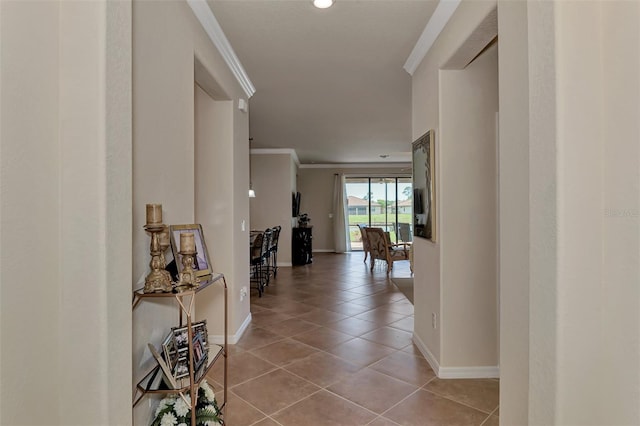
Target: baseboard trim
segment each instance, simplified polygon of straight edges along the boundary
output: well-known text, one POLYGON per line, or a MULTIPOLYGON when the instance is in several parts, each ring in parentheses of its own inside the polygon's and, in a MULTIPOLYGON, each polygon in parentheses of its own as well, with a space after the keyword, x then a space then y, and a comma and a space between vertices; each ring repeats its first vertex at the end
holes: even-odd
POLYGON ((430 365, 438 378, 445 379, 468 379, 491 378, 500 378, 500 373, 499 366, 458 367, 442 367, 437 360, 417 334, 413 333, 413 340, 414 343, 430 365))
POLYGON ((292 263, 290 262, 278 262, 277 266, 280 267, 292 267, 292 263))
POLYGON ((478 367, 440 367, 438 377, 444 379, 470 379, 493 378, 499 378, 500 376, 498 366, 480 366, 478 367))
POLYGON ((430 365, 432 369, 436 374, 439 377, 438 373, 440 369, 440 365, 435 357, 430 351, 425 344, 418 335, 414 331, 412 340, 422 354, 430 365))
MULTIPOLYGON (((239 341, 250 324, 252 320, 252 315, 249 313, 235 334, 228 336, 228 344, 235 344, 239 341)), ((209 339, 211 343, 218 344, 224 344, 224 335, 209 335, 209 339)))
POLYGON ((335 250, 333 249, 313 249, 312 252, 315 253, 335 253, 335 250))

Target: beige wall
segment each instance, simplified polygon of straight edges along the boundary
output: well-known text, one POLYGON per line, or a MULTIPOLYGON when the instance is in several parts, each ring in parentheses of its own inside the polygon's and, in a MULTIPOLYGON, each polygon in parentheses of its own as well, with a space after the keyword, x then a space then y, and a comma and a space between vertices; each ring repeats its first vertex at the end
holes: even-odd
POLYGON ((256 197, 250 199, 251 217, 251 230, 263 230, 280 225, 282 229, 279 237, 278 256, 278 264, 282 266, 291 266, 291 251, 292 219, 291 198, 296 189, 295 183, 296 177, 295 171, 297 167, 290 153, 275 154, 251 152, 251 177, 253 188, 256 193, 256 197))
MULTIPOLYGON (((233 199, 234 185, 220 184, 228 181, 228 176, 234 173, 234 153, 233 102, 228 100, 215 100, 199 86, 195 86, 195 221, 202 224, 213 271, 223 271, 228 282, 235 285, 229 290, 232 302, 229 306, 230 329, 231 333, 235 333, 249 314, 249 298, 240 301, 239 292, 240 288, 248 285, 246 267, 237 275, 234 265, 238 249, 246 249, 246 244, 240 245, 244 238, 235 238, 235 231, 238 227, 242 233, 242 220, 235 220, 234 209, 227 208, 233 199)), ((221 286, 217 286, 198 297, 196 308, 198 319, 208 319, 208 330, 211 340, 221 342, 224 331, 223 313, 224 299, 221 286)), ((235 335, 230 339, 235 342, 235 335)))
MULTIPOLYGON (((241 229, 242 221, 248 222, 247 190, 248 186, 248 116, 236 108, 237 99, 245 95, 196 19, 186 2, 158 2, 136 1, 133 6, 133 61, 134 148, 133 213, 133 279, 135 284, 147 273, 149 258, 148 249, 149 239, 143 230, 146 203, 159 203, 163 205, 165 224, 202 223, 214 269, 225 274, 229 288, 230 335, 234 335, 248 316, 248 299, 240 301, 240 287, 248 285, 248 232, 241 229), (219 88, 214 99, 195 95, 194 77, 196 57, 199 65, 198 75, 208 76, 219 88), (196 137, 196 122, 200 124, 196 137)), ((142 303, 134 313, 133 363, 135 379, 139 379, 154 363, 146 346, 148 342, 158 343, 172 326, 176 326, 177 310, 175 303, 159 304, 142 303)), ((207 317, 211 335, 221 335, 222 319, 216 308, 221 306, 222 293, 212 288, 198 295, 197 317, 207 317)), ((134 415, 136 424, 147 424, 151 411, 146 401, 137 406, 134 415)))
POLYGON ((640 409, 637 403, 640 394, 639 295, 640 260, 638 213, 640 205, 638 126, 640 95, 638 76, 640 61, 639 5, 634 2, 538 2, 523 6, 505 2, 500 5, 501 152, 502 343, 501 352, 501 423, 506 424, 639 424, 640 409), (522 205, 528 206, 526 214, 521 211, 522 205))
POLYGON ((499 167, 500 183, 500 299, 500 416, 504 424, 528 425, 529 405, 529 191, 529 82, 527 22, 527 2, 514 2, 510 0, 499 0, 498 5, 498 14, 500 38, 498 45, 499 51, 500 121, 499 167))
POLYGON ((640 388, 639 305, 640 295, 638 287, 640 252, 638 248, 639 166, 638 117, 640 101, 638 79, 640 36, 637 25, 640 9, 637 3, 614 2, 558 3, 529 8, 530 27, 544 30, 543 22, 553 22, 553 30, 545 34, 531 33, 530 44, 542 44, 529 57, 532 70, 531 138, 545 137, 544 141, 531 148, 531 167, 546 177, 531 184, 531 302, 530 421, 558 424, 636 424, 640 422, 640 409, 637 404, 640 388), (589 365, 592 369, 591 375, 582 374, 589 365))
POLYGON ((496 114, 498 110, 498 70, 497 45, 493 45, 463 70, 440 71, 440 149, 439 198, 442 232, 438 233, 441 246, 441 360, 441 367, 498 366, 497 273, 497 179, 496 114))
POLYGON ((59 60, 57 53, 59 42, 59 24, 57 20, 60 5, 52 1, 45 5, 3 2, 0 6, 1 74, 2 99, 1 112, 1 170, 0 283, 1 287, 0 308, 1 345, 0 424, 59 423, 59 401, 57 389, 59 354, 59 306, 57 302, 61 285, 59 266, 62 254, 58 249, 60 212, 58 208, 60 165, 49 160, 58 157, 60 151, 58 106, 59 60), (43 401, 42 410, 32 410, 31 400, 43 401), (24 276, 26 271, 44 278, 38 282, 24 276), (35 339, 24 340, 24 329, 28 329, 35 339), (49 356, 43 359, 41 350, 48 347, 49 356), (28 372, 15 367, 32 365, 28 372), (8 186, 8 182, 21 182, 25 185, 8 186), (48 78, 43 78, 44 70, 49 70, 48 78))
MULTIPOLYGON (((301 167, 298 171, 298 190, 301 194, 301 212, 309 214, 313 228, 313 251, 335 251, 333 228, 333 219, 328 216, 333 213, 333 201, 334 177, 336 173, 348 176, 397 176, 410 174, 410 164, 402 168, 309 168, 301 167)), ((408 150, 411 142, 407 142, 408 150)))
POLYGON ((609 415, 606 420, 613 424, 640 424, 640 366, 638 361, 640 357, 640 252, 640 126, 638 120, 640 113, 640 21, 640 5, 636 2, 616 2, 602 6, 602 34, 606 35, 606 44, 602 47, 603 78, 604 86, 603 95, 604 115, 603 136, 600 144, 603 164, 603 205, 605 209, 603 232, 603 273, 606 298, 600 300, 604 312, 602 325, 605 373, 601 376, 604 392, 601 396, 602 410, 609 415))
POLYGON ((1 314, 0 353, 0 424, 131 424, 130 397, 121 389, 130 389, 131 355, 130 266, 131 148, 131 4, 125 1, 116 3, 96 2, 4 2, 0 3, 2 52, 0 74, 1 96, 1 164, 0 310, 1 314))
MULTIPOLYGON (((439 323, 434 330, 432 326, 432 314, 436 315, 439 322, 460 314, 456 309, 456 297, 466 297, 460 290, 462 283, 473 286, 471 278, 477 273, 484 274, 483 294, 493 297, 493 303, 488 301, 485 311, 479 304, 476 313, 485 312, 479 319, 486 331, 493 327, 497 334, 495 315, 496 282, 490 283, 496 272, 486 270, 472 259, 457 257, 456 238, 463 239, 463 235, 457 233, 466 220, 459 216, 453 197, 475 197, 475 188, 457 181, 456 176, 474 162, 447 132, 447 126, 455 131, 455 115, 443 116, 442 82, 449 71, 444 71, 441 79, 440 68, 464 46, 468 52, 467 37, 495 10, 495 1, 462 2, 412 77, 412 104, 412 134, 415 139, 430 129, 435 129, 437 219, 438 241, 433 242, 418 238, 414 243, 414 257, 416 267, 414 271, 415 324, 414 338, 433 363, 449 369, 447 374, 456 374, 455 368, 472 368, 461 374, 489 374, 497 364, 495 353, 497 342, 494 334, 483 348, 484 354, 472 360, 473 354, 465 355, 455 353, 453 342, 464 337, 464 333, 458 335, 455 330, 445 338, 439 323), (444 342, 449 345, 449 357, 445 358, 444 342), (457 282, 458 290, 449 287, 457 282)), ((494 254, 490 267, 495 267, 495 237, 489 242, 477 237, 464 248, 465 257, 475 250, 482 252, 487 245, 494 254)), ((495 199, 495 186, 490 190, 488 186, 483 189, 486 199, 495 199)), ((495 219, 487 230, 487 234, 496 234, 495 219)), ((495 126, 495 117, 486 124, 488 129, 495 126)), ((495 156, 495 148, 489 147, 489 151, 495 156)), ((459 332, 465 327, 455 326, 459 332)), ((453 102, 462 102, 460 97, 453 102)), ((479 46, 477 53, 485 46, 479 46)), ((485 134, 488 144, 490 137, 485 134)), ((491 168, 488 162, 484 165, 491 168)))
MULTIPOLYGON (((240 228, 243 221, 248 224, 248 117, 232 107, 243 93, 184 2, 136 2, 133 25, 131 2, 1 2, 2 69, 1 159, 2 163, 0 260, 1 266, 0 424, 132 424, 130 388, 137 379, 153 364, 145 347, 147 342, 158 342, 177 319, 175 307, 144 303, 134 312, 132 326, 131 290, 139 286, 148 269, 148 238, 142 229, 146 202, 163 203, 166 223, 188 223, 199 219, 195 206, 194 89, 194 53, 219 86, 227 119, 224 153, 229 163, 212 187, 226 179, 229 184, 224 193, 230 232, 209 246, 233 260, 223 271, 229 278, 231 334, 249 317, 247 300, 240 304, 237 287, 248 284, 248 234, 240 228), (39 409, 33 411, 31 402, 38 401, 39 409), (30 338, 25 340, 24 328, 28 327, 30 338)), ((151 411, 147 401, 135 409, 136 424, 148 423, 151 411)))

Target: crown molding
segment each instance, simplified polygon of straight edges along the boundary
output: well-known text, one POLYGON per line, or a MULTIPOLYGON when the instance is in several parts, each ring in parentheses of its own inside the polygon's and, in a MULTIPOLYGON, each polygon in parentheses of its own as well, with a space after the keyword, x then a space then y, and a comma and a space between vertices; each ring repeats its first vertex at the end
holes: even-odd
POLYGON ((435 41, 442 31, 461 2, 461 0, 440 0, 435 10, 408 58, 405 63, 403 68, 411 75, 412 75, 425 57, 435 41))
POLYGON ((230 44, 209 6, 205 0, 187 0, 188 5, 190 6, 194 14, 213 43, 221 54, 227 65, 248 97, 252 97, 256 90, 230 44))
POLYGON ((301 164, 300 167, 302 169, 346 169, 369 168, 402 168, 411 166, 411 162, 404 162, 402 163, 336 163, 314 164, 301 164))
POLYGON ((277 154, 288 154, 292 156, 296 164, 301 167, 299 159, 295 150, 288 148, 258 148, 254 149, 251 149, 249 153, 258 155, 277 154))

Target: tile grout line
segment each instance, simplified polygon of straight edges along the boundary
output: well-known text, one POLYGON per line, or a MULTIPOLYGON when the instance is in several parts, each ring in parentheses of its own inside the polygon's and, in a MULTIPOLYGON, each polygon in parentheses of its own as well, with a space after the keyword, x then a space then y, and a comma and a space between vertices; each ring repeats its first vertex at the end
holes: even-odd
MULTIPOLYGON (((466 407, 474 410, 486 415, 490 416, 491 414, 492 413, 488 413, 481 409, 472 406, 466 403, 458 401, 449 396, 442 395, 431 390, 424 388, 430 383, 426 383, 421 389, 434 395, 453 402, 466 407)), ((497 408, 497 406, 495 410, 494 408, 491 412, 495 411, 497 408)), ((437 378, 432 379, 430 382, 435 379, 437 378)))
MULTIPOLYGON (((271 415, 267 415, 252 404, 237 395, 235 396, 271 420, 279 424, 272 416, 276 415, 305 400, 325 390, 327 393, 358 407, 370 413, 375 417, 368 423, 373 423, 391 409, 406 399, 404 398, 387 410, 380 414, 374 412, 349 399, 336 394, 327 389, 345 378, 341 377, 324 386, 320 386, 286 369, 317 354, 323 354, 341 361, 353 366, 357 369, 354 374, 368 369, 372 372, 378 373, 402 383, 418 387, 407 398, 423 388, 419 386, 371 368, 385 359, 399 352, 418 358, 415 354, 403 351, 412 344, 398 348, 362 336, 386 327, 403 332, 412 332, 392 325, 396 322, 405 320, 409 318, 413 318, 413 314, 406 314, 406 312, 395 312, 402 309, 398 307, 396 311, 389 309, 392 304, 406 302, 406 297, 390 300, 378 305, 375 298, 387 294, 398 293, 392 290, 393 286, 389 276, 382 280, 370 280, 370 274, 366 266, 366 271, 339 273, 333 276, 340 275, 340 282, 349 285, 355 279, 365 278, 368 282, 346 288, 340 286, 332 287, 330 290, 347 297, 347 299, 335 298, 337 303, 330 306, 337 306, 347 303, 351 303, 356 306, 364 308, 364 311, 351 315, 338 311, 334 311, 325 306, 307 305, 315 309, 341 315, 345 317, 339 320, 320 323, 309 321, 313 325, 344 334, 351 338, 324 350, 295 339, 299 335, 307 333, 314 330, 307 330, 285 336, 271 331, 268 327, 293 319, 307 320, 299 317, 306 314, 291 314, 280 311, 275 303, 276 299, 268 300, 269 307, 256 303, 260 309, 290 317, 284 320, 276 321, 271 324, 256 327, 269 331, 282 338, 264 345, 249 349, 249 354, 274 366, 275 368, 236 385, 237 386, 259 378, 278 370, 281 370, 317 387, 317 391, 310 394, 275 412, 271 415), (329 350, 354 340, 356 338, 394 351, 364 365, 360 365, 331 352, 329 350), (311 354, 295 360, 295 362, 277 365, 253 352, 268 346, 280 343, 285 341, 294 342, 314 350, 311 354), (332 324, 349 318, 355 318, 373 324, 374 329, 354 336, 336 329, 331 328, 332 324), (376 310, 385 311, 397 315, 398 318, 390 322, 379 322, 357 317, 376 310), (354 302, 360 300, 364 303, 371 301, 375 306, 364 305, 354 302)), ((320 286, 322 280, 311 280, 313 287, 309 289, 309 299, 316 298, 319 302, 324 295, 316 293, 322 290, 320 286)), ((299 299, 287 297, 287 293, 282 295, 284 303, 304 304, 305 297, 299 299)), ((297 280, 304 278, 304 274, 293 274, 282 282, 294 285, 297 280)), ((317 272, 331 272, 336 268, 325 268, 321 271, 316 268, 317 272)), ((265 419, 261 419, 253 424, 259 423, 265 419)), ((387 297, 397 297, 392 295, 387 297)), ((385 418, 392 423, 396 423, 385 418)))
POLYGON ((382 413, 381 412, 380 416, 383 416, 396 407, 405 401, 413 395, 419 392, 422 388, 419 387, 419 388, 414 391, 408 395, 404 398, 399 401, 395 404, 390 407, 382 413))
MULTIPOLYGON (((435 377, 428 380, 422 385, 417 385, 413 383, 411 383, 405 380, 392 376, 389 374, 382 371, 377 370, 373 368, 372 367, 379 362, 380 362, 385 359, 384 358, 379 361, 372 364, 365 368, 372 368, 372 370, 391 378, 416 387, 420 389, 427 385, 430 381, 432 381, 435 377)), ((400 352, 402 351, 397 351, 400 352)))
MULTIPOLYGON (((324 390, 329 393, 370 412, 376 415, 376 418, 383 415, 376 413, 371 410, 364 407, 357 403, 339 395, 327 388, 341 381, 341 378, 323 387, 293 372, 286 370, 285 366, 276 366, 276 368, 253 378, 237 384, 233 386, 235 387, 244 384, 252 380, 257 379, 266 375, 272 373, 277 370, 282 370, 286 373, 290 374, 310 384, 319 388, 317 391, 312 393, 305 397, 300 399, 285 407, 269 415, 263 412, 256 407, 248 401, 243 398, 239 395, 234 392, 235 396, 265 415, 266 416, 271 416, 275 415, 288 408, 311 397, 321 391, 324 390)), ((417 387, 416 391, 412 392, 412 394, 421 389, 421 387, 405 382, 391 376, 387 376, 391 378, 413 386, 417 387)), ((348 362, 353 365, 357 367, 358 366, 331 353, 326 353, 344 361, 348 362)), ((369 367, 377 362, 377 361, 359 369, 355 374, 369 367)), ((371 370, 381 374, 385 374, 375 370, 371 370)), ((230 391, 234 391, 231 388, 230 391)), ((372 421, 376 420, 374 418, 372 421)), ((293 363, 288 365, 295 364, 293 363)), ((269 361, 263 360, 267 362, 269 361)))

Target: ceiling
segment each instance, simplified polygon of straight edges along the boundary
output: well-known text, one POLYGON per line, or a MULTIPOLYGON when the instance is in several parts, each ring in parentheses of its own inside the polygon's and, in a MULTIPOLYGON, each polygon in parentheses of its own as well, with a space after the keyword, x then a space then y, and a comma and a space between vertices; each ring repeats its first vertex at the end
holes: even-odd
POLYGON ((208 0, 209 5, 256 89, 256 93, 250 100, 250 135, 253 140, 251 148, 294 148, 302 163, 357 163, 410 161, 411 135, 411 76, 404 70, 403 66, 437 5, 437 0, 339 0, 329 9, 316 9, 309 0, 208 0))

